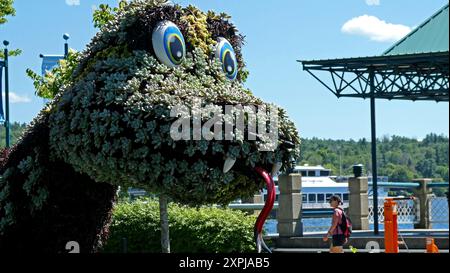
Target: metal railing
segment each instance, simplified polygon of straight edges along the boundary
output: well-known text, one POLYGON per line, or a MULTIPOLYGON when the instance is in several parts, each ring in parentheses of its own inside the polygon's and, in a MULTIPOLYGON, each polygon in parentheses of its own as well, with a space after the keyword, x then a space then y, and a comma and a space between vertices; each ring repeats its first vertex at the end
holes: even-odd
MULTIPOLYGON (((420 218, 420 210, 418 206, 418 202, 413 200, 399 200, 395 202, 397 202, 398 224, 411 224, 418 223, 420 218)), ((379 222, 382 223, 384 222, 384 198, 378 198, 379 202, 378 211, 379 222)), ((374 224, 374 217, 373 198, 369 198, 369 223, 374 224)))
MULTIPOLYGON (((331 223, 331 219, 333 211, 324 207, 310 208, 305 208, 303 205, 302 214, 303 232, 322 232, 326 231, 331 223)), ((419 223, 420 215, 420 200, 417 199, 413 200, 397 200, 398 208, 397 206, 399 228, 412 228, 407 226, 419 223)), ((430 199, 429 208, 430 222, 434 224, 437 223, 444 225, 449 223, 448 200, 446 197, 434 197, 430 199)), ((259 204, 230 204, 229 208, 233 209, 250 210, 261 210, 264 206, 263 202, 259 204)), ((383 224, 384 220, 384 198, 379 198, 379 203, 378 212, 380 224, 383 224)), ((373 215, 374 211, 373 206, 373 199, 369 197, 369 223, 374 224, 373 215)), ((270 231, 276 230, 276 220, 271 218, 270 231)), ((280 206, 276 202, 273 210, 278 210, 280 206)))
MULTIPOLYGON (((418 199, 414 200, 397 200, 398 224, 414 224, 419 222, 420 216, 420 209, 418 199)), ((429 212, 431 223, 448 223, 449 221, 448 202, 446 197, 435 197, 430 199, 429 212)), ((333 210, 324 207, 322 208, 303 208, 302 213, 302 218, 326 218, 332 216, 333 210)), ((227 207, 231 209, 248 210, 262 210, 264 206, 264 203, 249 203, 247 204, 244 203, 240 204, 231 204, 227 207)), ((374 212, 373 205, 373 199, 369 197, 369 223, 374 224, 373 216, 374 212)), ((378 208, 378 214, 380 223, 384 222, 384 206, 380 205, 378 208)), ((274 205, 273 210, 278 210, 280 205, 276 202, 274 205)), ((384 203, 384 198, 379 198, 379 205, 384 203)))
POLYGON ((449 214, 448 199, 445 197, 434 197, 429 200, 428 209, 429 207, 430 222, 433 223, 449 223, 449 214))
MULTIPOLYGON (((327 203, 304 203, 302 206, 302 217, 304 232, 326 231, 333 212, 327 203)), ((414 200, 397 200, 398 224, 414 224, 419 222, 420 216, 420 209, 418 199, 414 200)), ((430 223, 449 224, 448 199, 445 197, 434 197, 429 200, 430 223)), ((378 187, 395 188, 414 189, 420 186, 420 183, 414 182, 379 182, 378 187)), ((230 203, 227 208, 247 211, 256 210, 262 210, 265 204, 263 203, 230 203)), ((379 198, 379 205, 378 210, 379 222, 382 224, 384 220, 384 198, 379 198)), ((373 199, 369 197, 369 223, 373 225, 374 219, 373 199)), ((448 187, 449 182, 430 182, 427 186, 431 188, 437 188, 448 187)), ((139 196, 143 194, 143 191, 135 190, 135 192, 129 192, 130 197, 134 195, 139 196)), ((279 203, 275 202, 273 209, 275 211, 279 209, 279 203)), ((348 207, 348 203, 345 201, 344 208, 348 207)))

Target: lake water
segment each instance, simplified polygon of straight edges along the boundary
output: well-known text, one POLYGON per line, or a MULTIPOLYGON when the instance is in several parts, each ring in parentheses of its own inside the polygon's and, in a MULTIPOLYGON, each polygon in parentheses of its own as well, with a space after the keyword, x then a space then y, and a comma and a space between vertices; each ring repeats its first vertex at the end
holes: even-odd
MULTIPOLYGON (((431 211, 432 215, 432 219, 440 220, 440 222, 432 223, 432 229, 449 229, 449 225, 448 202, 446 198, 436 198, 432 203, 433 207, 431 211)), ((326 218, 312 218, 302 219, 304 232, 326 232, 331 224, 331 217, 326 218)), ((277 234, 277 219, 268 219, 264 226, 265 231, 269 234, 277 234)), ((399 223, 398 226, 400 230, 405 229, 413 229, 414 227, 413 223, 399 223)), ((384 226, 381 222, 378 229, 383 230, 384 226)), ((373 230, 373 224, 369 224, 369 229, 373 230)))

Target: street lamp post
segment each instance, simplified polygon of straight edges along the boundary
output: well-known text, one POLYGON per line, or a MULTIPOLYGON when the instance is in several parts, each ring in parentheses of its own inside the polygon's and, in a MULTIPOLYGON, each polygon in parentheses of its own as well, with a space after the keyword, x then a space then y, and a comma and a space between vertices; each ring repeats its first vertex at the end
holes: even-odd
POLYGON ((3 40, 3 45, 5 46, 4 53, 4 57, 5 77, 5 128, 5 132, 6 142, 5 144, 6 148, 10 148, 10 127, 9 106, 9 74, 8 55, 9 53, 8 48, 9 42, 5 40, 4 42, 3 40))
POLYGON ((68 41, 70 38, 69 34, 65 33, 63 36, 64 41, 65 39, 64 50, 64 58, 67 58, 69 53, 69 50, 68 41))

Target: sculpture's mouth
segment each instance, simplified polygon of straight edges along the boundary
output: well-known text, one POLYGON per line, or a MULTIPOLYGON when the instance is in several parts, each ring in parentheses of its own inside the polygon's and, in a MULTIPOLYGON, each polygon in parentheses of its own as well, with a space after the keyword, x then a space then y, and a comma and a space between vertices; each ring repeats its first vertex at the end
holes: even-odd
MULTIPOLYGON (((263 131, 258 124, 260 116, 248 112, 242 115, 244 122, 239 125, 239 114, 234 113, 234 120, 221 116, 220 111, 216 112, 217 116, 207 114, 198 119, 194 118, 196 111, 190 111, 191 114, 177 115, 173 114, 175 107, 167 107, 172 110, 170 114, 173 118, 167 123, 166 128, 170 127, 170 132, 166 132, 163 139, 169 139, 166 143, 161 145, 157 150, 165 164, 172 164, 172 170, 161 174, 156 182, 157 188, 149 188, 149 182, 150 177, 134 179, 134 187, 146 188, 153 192, 158 189, 163 189, 166 194, 181 202, 198 203, 220 202, 227 203, 239 197, 250 196, 263 187, 264 181, 254 171, 254 167, 262 167, 275 175, 282 170, 286 170, 291 167, 292 159, 296 156, 298 147, 294 144, 295 140, 285 129, 289 122, 283 114, 276 112, 276 119, 274 126, 270 125, 271 117, 267 115, 263 120, 265 126, 263 131)), ((215 105, 219 109, 225 110, 226 107, 215 105)), ((153 151, 154 147, 149 145, 148 149, 153 151)), ((225 117, 227 111, 223 111, 225 117)))
POLYGON ((295 143, 286 139, 293 137, 280 129, 280 124, 284 126, 288 122, 275 106, 269 106, 264 104, 247 106, 240 104, 231 105, 203 104, 203 107, 171 106, 170 116, 178 119, 171 123, 170 136, 174 141, 174 145, 184 145, 184 155, 191 157, 195 154, 195 150, 193 150, 190 141, 198 142, 200 154, 193 161, 207 159, 212 167, 221 169, 224 174, 234 170, 243 173, 247 173, 246 168, 252 169, 256 166, 263 166, 274 174, 281 170, 284 162, 288 162, 294 154, 289 154, 296 148, 295 143))

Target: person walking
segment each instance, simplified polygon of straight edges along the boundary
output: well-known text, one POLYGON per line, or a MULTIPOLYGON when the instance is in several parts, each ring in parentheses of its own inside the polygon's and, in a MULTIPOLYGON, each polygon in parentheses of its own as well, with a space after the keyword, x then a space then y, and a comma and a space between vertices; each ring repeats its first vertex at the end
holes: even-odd
POLYGON ((338 195, 332 195, 328 200, 331 206, 334 210, 331 226, 328 231, 326 235, 323 237, 323 241, 326 242, 329 240, 329 236, 332 236, 332 243, 330 249, 330 253, 344 253, 343 246, 348 241, 341 228, 344 212, 340 205, 343 205, 343 203, 338 195))

